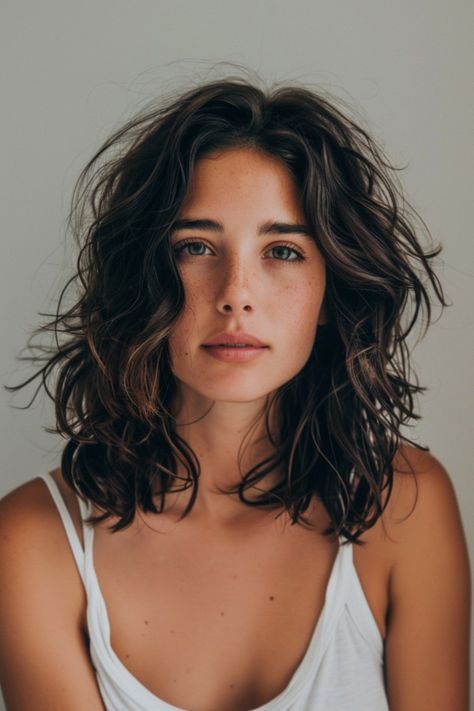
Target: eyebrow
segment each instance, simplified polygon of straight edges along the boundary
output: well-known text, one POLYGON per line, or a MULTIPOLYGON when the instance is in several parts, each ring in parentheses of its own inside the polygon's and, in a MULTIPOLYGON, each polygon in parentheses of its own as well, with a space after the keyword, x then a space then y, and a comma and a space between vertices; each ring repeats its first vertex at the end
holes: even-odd
MULTIPOLYGON (((303 224, 282 222, 278 221, 266 221, 259 226, 257 234, 261 235, 276 234, 280 235, 293 234, 301 234, 313 239, 313 235, 307 226, 303 224)), ((217 221, 205 218, 199 219, 186 218, 186 219, 177 220, 174 224, 171 231, 173 233, 179 230, 184 229, 203 230, 217 232, 223 232, 224 228, 223 224, 217 221)))

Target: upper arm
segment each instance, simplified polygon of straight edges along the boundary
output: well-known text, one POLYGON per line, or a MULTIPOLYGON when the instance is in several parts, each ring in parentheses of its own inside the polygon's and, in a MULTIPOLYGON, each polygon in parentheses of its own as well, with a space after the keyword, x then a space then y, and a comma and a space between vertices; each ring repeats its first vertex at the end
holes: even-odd
POLYGON ((411 451, 410 457, 414 463, 418 486, 418 496, 412 513, 407 517, 415 504, 414 487, 408 483, 412 478, 405 474, 397 474, 396 504, 391 508, 399 523, 392 526, 392 533, 396 541, 396 551, 390 586, 390 608, 385 649, 387 691, 391 711, 468 711, 469 695, 469 653, 471 578, 467 546, 454 488, 447 472, 438 460, 430 454, 411 451))
POLYGON ((0 501, 0 671, 0 681, 8 711, 84 711, 103 711, 103 706, 82 629, 81 618, 85 595, 63 528, 50 496, 43 482, 36 480, 23 485, 0 501))

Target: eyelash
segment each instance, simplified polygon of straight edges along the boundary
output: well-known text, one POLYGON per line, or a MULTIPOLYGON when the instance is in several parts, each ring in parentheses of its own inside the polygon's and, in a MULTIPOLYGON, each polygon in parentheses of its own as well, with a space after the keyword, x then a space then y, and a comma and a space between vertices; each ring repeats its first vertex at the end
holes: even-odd
MULTIPOLYGON (((277 259, 277 261, 288 262, 297 262, 304 261, 305 257, 302 252, 295 248, 292 244, 286 243, 281 243, 273 246, 269 249, 275 249, 281 247, 287 248, 295 253, 297 257, 293 259, 277 259)), ((203 244, 206 248, 207 246, 204 242, 200 240, 190 239, 185 239, 176 246, 174 250, 178 257, 188 245, 193 244, 203 244)), ((197 257, 208 256, 206 255, 192 255, 188 254, 188 256, 193 257, 197 257)))

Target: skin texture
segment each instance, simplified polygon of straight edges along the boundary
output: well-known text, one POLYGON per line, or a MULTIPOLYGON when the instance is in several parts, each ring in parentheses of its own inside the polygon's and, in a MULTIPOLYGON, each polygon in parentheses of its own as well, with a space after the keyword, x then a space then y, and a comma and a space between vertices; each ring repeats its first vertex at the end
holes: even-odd
POLYGON ((215 493, 215 487, 238 479, 237 455, 244 435, 256 420, 258 424, 250 434, 244 466, 250 466, 270 451, 258 423, 267 396, 299 372, 310 355, 318 325, 325 317, 323 302, 326 279, 324 260, 311 236, 300 234, 257 234, 261 225, 268 222, 306 223, 295 185, 286 167, 274 158, 254 149, 225 150, 197 162, 189 193, 178 219, 209 219, 223 224, 221 233, 205 229, 179 229, 171 235, 185 292, 186 307, 170 338, 169 345, 173 371, 179 383, 180 400, 176 407, 179 433, 197 451, 202 469, 195 515, 204 514, 212 520, 249 516, 249 512, 236 496, 223 498, 215 493), (224 363, 213 358, 200 346, 223 330, 228 331, 244 330, 270 346, 258 359, 244 363, 224 363), (180 249, 186 239, 192 239, 196 244, 180 249), (305 258, 298 261, 296 250, 305 258))
MULTIPOLYGON (((370 607, 385 638, 385 671, 390 711, 468 711, 471 577, 467 547, 453 485, 443 465, 431 454, 403 446, 403 455, 396 459, 393 496, 383 516, 363 537, 367 547, 354 549, 354 565, 370 607), (417 474, 418 490, 406 472, 410 466, 417 474), (383 623, 386 608, 386 634, 383 623)), ((34 699, 34 711, 104 711, 89 655, 85 614, 85 594, 59 515, 43 481, 34 478, 9 493, 0 502, 0 680, 8 711, 30 711, 34 699)), ((200 659, 203 674, 184 685, 185 671, 179 661, 190 643, 177 640, 175 649, 164 620, 179 607, 181 597, 170 568, 163 578, 158 555, 148 570, 148 577, 156 568, 156 581, 150 586, 147 576, 134 576, 131 569, 150 554, 150 546, 142 541, 128 552, 137 532, 122 532, 112 535, 98 528, 95 563, 108 608, 115 647, 125 665, 155 694, 183 708, 192 708, 198 690, 209 689, 202 709, 218 711, 223 708, 244 711, 280 692, 297 663, 297 654, 289 661, 288 643, 304 652, 315 617, 320 613, 324 588, 336 551, 293 530, 297 537, 293 560, 298 561, 312 547, 311 563, 304 570, 314 572, 313 593, 300 595, 304 577, 311 586, 309 575, 288 576, 287 567, 279 565, 283 587, 294 578, 298 596, 297 603, 289 606, 290 618, 280 614, 272 625, 277 640, 288 635, 278 654, 287 671, 276 680, 274 671, 267 682, 262 681, 262 669, 275 670, 275 645, 254 665, 260 684, 257 701, 253 673, 239 680, 238 690, 249 689, 245 703, 230 702, 229 677, 220 676, 216 667, 200 659), (150 636, 143 636, 144 625, 129 624, 127 617, 141 615, 144 620, 162 619, 163 632, 150 625, 150 636), (160 662, 172 663, 174 671, 180 674, 179 697, 171 673, 157 678, 160 662), (127 594, 116 582, 118 560, 125 574, 121 576, 130 588, 127 594), (153 598, 153 607, 145 610, 141 602, 144 595, 153 598), (295 614, 307 620, 295 633, 295 614), (149 648, 149 637, 154 638, 154 648, 149 648)), ((201 617, 215 594, 216 585, 230 585, 220 575, 243 541, 239 531, 233 543, 215 535, 213 553, 217 578, 208 581, 209 597, 203 602, 185 593, 177 629, 201 617), (220 559, 217 548, 225 547, 220 559)), ((242 600, 255 599, 247 593, 239 596, 232 640, 225 636, 230 649, 246 636, 255 639, 255 618, 242 613, 242 600)), ((57 470, 54 474, 81 538, 81 527, 77 502, 57 470)), ((211 534, 196 524, 180 544, 170 557, 182 555, 197 537, 211 534)), ((275 540, 271 536, 257 548, 263 562, 275 555, 275 540)), ((246 645, 233 669, 243 671, 250 651, 246 645)), ((247 555, 238 557, 252 568, 257 560, 247 555)), ((238 578, 252 583, 254 576, 243 573, 238 578)), ((221 597, 212 622, 219 618, 222 605, 221 597)), ((208 548, 204 559, 195 562, 198 568, 209 560, 208 548)), ((227 607, 227 626, 232 621, 227 607)))
MULTIPOLYGON (((178 232, 171 237, 176 248, 187 236, 206 244, 178 261, 186 296, 186 309, 169 345, 181 391, 175 405, 181 435, 189 441, 201 460, 199 497, 189 517, 176 525, 172 517, 139 516, 130 528, 112 535, 103 524, 95 531, 94 564, 106 600, 114 651, 135 677, 157 696, 194 711, 246 711, 275 697, 286 685, 306 649, 311 632, 321 612, 328 579, 337 552, 335 542, 320 535, 328 520, 320 506, 314 508, 315 532, 296 527, 283 529, 262 511, 247 508, 234 497, 220 498, 215 488, 238 477, 237 454, 244 435, 258 417, 268 394, 292 377, 305 363, 324 315, 325 267, 315 243, 302 235, 257 235, 260 223, 270 220, 304 223, 294 186, 285 168, 268 156, 249 150, 228 152, 198 162, 192 188, 179 217, 216 219, 224 226, 223 232, 178 232), (261 358, 246 364, 222 364, 202 352, 199 345, 220 331, 244 329, 271 346, 261 358), (288 264, 286 250, 270 250, 286 241, 305 254, 307 261, 288 264), (198 654, 192 644, 201 639, 198 654), (157 525, 166 535, 156 536, 157 525)), ((369 607, 385 644, 385 675, 390 711, 468 711, 469 647, 471 582, 468 552, 455 492, 447 471, 432 454, 403 446, 395 460, 393 496, 380 520, 361 537, 367 546, 353 548, 354 566, 369 607), (418 490, 414 485, 410 470, 416 473, 418 490)), ((104 711, 89 653, 85 593, 57 510, 42 480, 33 478, 0 500, 0 679, 8 711, 104 711)), ((81 539, 81 525, 77 500, 57 469, 54 475, 81 539)), ((270 449, 255 426, 242 465, 249 466, 270 449)), ((185 498, 176 497, 173 511, 179 512, 185 498)))

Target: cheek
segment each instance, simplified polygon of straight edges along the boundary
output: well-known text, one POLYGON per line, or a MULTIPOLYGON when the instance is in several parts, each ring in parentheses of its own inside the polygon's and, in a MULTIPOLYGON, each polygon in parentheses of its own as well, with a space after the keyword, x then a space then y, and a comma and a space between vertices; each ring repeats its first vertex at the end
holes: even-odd
POLYGON ((189 352, 189 347, 190 337, 192 333, 193 314, 186 306, 180 316, 174 325, 168 341, 170 354, 173 362, 174 361, 179 358, 186 357, 189 352))
POLYGON ((315 318, 308 313, 306 315, 298 313, 293 313, 290 322, 284 326, 283 343, 286 350, 288 359, 293 357, 298 361, 302 358, 306 358, 312 350, 317 330, 317 318, 315 318))
POLYGON ((191 343, 199 330, 198 315, 203 312, 204 299, 202 291, 187 288, 185 291, 185 304, 181 313, 174 325, 168 341, 170 353, 172 359, 185 358, 189 356, 191 351, 191 343))
POLYGON ((300 284, 289 286, 281 296, 279 309, 280 317, 285 323, 285 327, 291 332, 298 335, 298 341, 305 340, 313 340, 323 299, 325 286, 324 280, 312 279, 305 279, 300 284))

